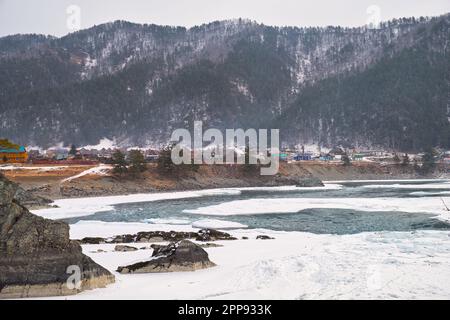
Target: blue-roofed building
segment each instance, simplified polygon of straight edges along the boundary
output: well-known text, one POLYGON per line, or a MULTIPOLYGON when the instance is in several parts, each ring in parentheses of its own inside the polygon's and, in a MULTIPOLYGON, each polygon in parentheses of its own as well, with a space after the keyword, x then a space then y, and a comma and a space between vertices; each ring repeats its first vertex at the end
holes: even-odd
POLYGON ((27 161, 28 159, 28 155, 26 150, 25 147, 17 145, 14 144, 5 139, 0 139, 0 163, 23 163, 27 161))
POLYGON ((305 153, 301 154, 298 154, 293 157, 293 160, 296 161, 310 161, 312 160, 312 156, 314 156, 310 153, 305 153))

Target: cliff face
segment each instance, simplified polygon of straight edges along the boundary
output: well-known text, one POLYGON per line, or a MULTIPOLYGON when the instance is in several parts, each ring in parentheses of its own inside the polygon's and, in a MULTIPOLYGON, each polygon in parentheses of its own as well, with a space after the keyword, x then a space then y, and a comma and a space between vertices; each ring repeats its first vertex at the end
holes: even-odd
POLYGON ((18 186, 0 176, 0 298, 14 298, 47 296, 70 295, 84 290, 102 287, 114 282, 114 276, 108 271, 94 262, 88 257, 82 254, 81 246, 77 242, 69 240, 69 226, 65 223, 48 220, 33 215, 15 199, 18 186), (73 270, 80 270, 79 278, 68 278, 73 274, 73 270), (67 285, 68 281, 73 284, 78 283, 70 279, 79 279, 79 286, 72 287, 67 285))

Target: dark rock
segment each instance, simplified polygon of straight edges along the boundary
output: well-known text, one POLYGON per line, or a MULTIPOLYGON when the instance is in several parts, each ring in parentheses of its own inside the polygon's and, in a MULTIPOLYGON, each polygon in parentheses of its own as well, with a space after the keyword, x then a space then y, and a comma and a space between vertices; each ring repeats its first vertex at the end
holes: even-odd
POLYGON ((242 240, 248 240, 248 237, 244 236, 243 235, 242 240))
POLYGON ((150 246, 154 251, 154 252, 161 249, 161 248, 166 247, 165 245, 153 244, 150 246))
POLYGON ((14 198, 17 191, 17 185, 0 176, 0 298, 14 298, 47 296, 70 295, 84 290, 102 287, 114 282, 114 276, 108 271, 94 262, 88 257, 82 254, 82 249, 78 242, 69 240, 69 227, 66 223, 44 219, 32 214, 14 198), (80 287, 72 289, 67 286, 67 282, 72 273, 67 273, 69 267, 80 268, 80 287))
POLYGON ((136 242, 136 237, 135 235, 125 234, 127 235, 122 235, 114 237, 112 240, 106 242, 111 243, 132 243, 136 242))
POLYGON ((182 240, 182 241, 172 243, 166 246, 158 245, 152 245, 153 250, 154 249, 151 260, 134 264, 129 266, 119 267, 117 271, 123 274, 130 273, 149 273, 193 271, 216 266, 209 259, 207 252, 198 245, 188 240, 182 240))
POLYGON ((227 240, 238 240, 230 235, 230 234, 223 232, 211 229, 203 229, 198 232, 198 234, 196 238, 197 241, 208 241, 227 240))
POLYGON ((28 208, 50 207, 52 200, 47 199, 40 196, 34 195, 20 187, 17 187, 14 197, 15 200, 22 205, 28 208))
POLYGON ((319 179, 317 177, 311 176, 310 177, 306 177, 302 179, 297 182, 297 187, 311 187, 324 186, 323 182, 319 179))
POLYGON ((136 243, 169 242, 177 242, 182 240, 191 239, 199 241, 235 240, 238 240, 227 233, 210 229, 201 229, 198 233, 192 232, 177 232, 173 231, 167 232, 162 231, 140 232, 134 235, 126 234, 128 235, 119 235, 110 239, 98 238, 85 238, 78 241, 82 244, 95 244, 108 243, 112 244, 123 243, 136 243))
POLYGON ((138 249, 134 247, 130 246, 122 245, 116 245, 114 250, 120 252, 126 252, 137 251, 138 249))
POLYGON ((197 234, 193 232, 178 232, 172 231, 168 232, 158 231, 152 232, 139 232, 136 236, 136 242, 159 242, 166 241, 175 242, 180 241, 186 239, 191 239, 196 238, 197 234))
POLYGON ((98 237, 86 237, 79 241, 82 244, 104 244, 106 242, 105 239, 98 237))
POLYGON ((266 235, 259 235, 255 238, 258 240, 272 240, 275 239, 266 235))

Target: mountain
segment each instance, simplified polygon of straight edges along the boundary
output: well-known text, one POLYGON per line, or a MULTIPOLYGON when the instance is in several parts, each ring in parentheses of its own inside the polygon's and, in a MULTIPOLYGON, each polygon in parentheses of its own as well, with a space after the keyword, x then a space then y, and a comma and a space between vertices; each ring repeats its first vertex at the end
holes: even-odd
POLYGON ((22 144, 48 146, 61 142, 80 145, 95 144, 102 138, 114 138, 125 144, 146 145, 166 142, 173 129, 184 127, 191 128, 193 120, 203 120, 204 127, 229 128, 280 128, 283 143, 319 143, 325 146, 340 144, 390 148, 408 151, 433 146, 450 147, 450 14, 432 18, 404 18, 383 23, 377 29, 332 27, 315 28, 272 27, 245 20, 221 21, 190 28, 135 24, 122 21, 97 26, 58 38, 39 35, 17 35, 0 38, 0 134, 22 144))

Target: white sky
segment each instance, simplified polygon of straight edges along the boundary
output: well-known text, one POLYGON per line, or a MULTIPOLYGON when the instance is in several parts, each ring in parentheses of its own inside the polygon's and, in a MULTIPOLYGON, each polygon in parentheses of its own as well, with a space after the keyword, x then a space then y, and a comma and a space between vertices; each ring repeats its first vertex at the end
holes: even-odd
POLYGON ((369 18, 367 10, 371 5, 378 6, 381 20, 388 20, 396 17, 425 16, 435 16, 450 12, 450 0, 296 0, 0 0, 0 36, 21 33, 39 33, 60 36, 73 31, 67 25, 69 15, 66 11, 70 5, 77 5, 80 9, 80 27, 84 29, 95 25, 120 19, 140 23, 151 23, 169 25, 191 26, 218 20, 237 18, 248 18, 268 25, 291 26, 324 26, 328 25, 359 26, 366 24, 369 18))

